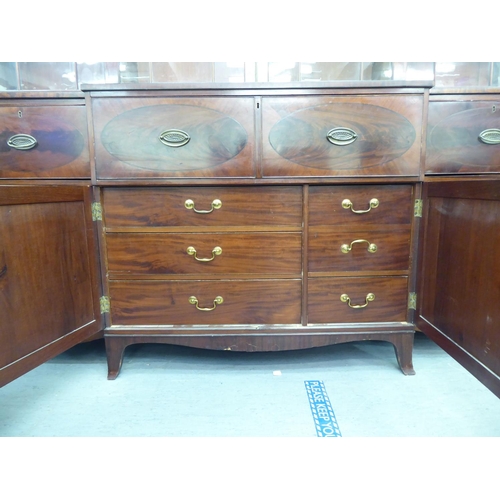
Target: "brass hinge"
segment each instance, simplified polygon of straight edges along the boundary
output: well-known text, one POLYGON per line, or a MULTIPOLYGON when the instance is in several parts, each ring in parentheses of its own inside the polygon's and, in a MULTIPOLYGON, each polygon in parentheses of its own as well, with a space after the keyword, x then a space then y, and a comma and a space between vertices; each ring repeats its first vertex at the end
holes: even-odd
POLYGON ((414 212, 414 216, 417 217, 422 217, 423 203, 422 199, 415 199, 414 212))
POLYGON ((101 203, 97 202, 93 202, 95 203, 92 203, 92 220, 95 221, 102 221, 102 207, 101 203))
POLYGON ((102 296, 100 299, 100 310, 101 314, 108 313, 110 312, 110 302, 109 297, 105 296, 102 296))
POLYGON ((408 303, 408 309, 411 309, 416 310, 417 296, 416 292, 411 292, 410 294, 409 292, 408 303))

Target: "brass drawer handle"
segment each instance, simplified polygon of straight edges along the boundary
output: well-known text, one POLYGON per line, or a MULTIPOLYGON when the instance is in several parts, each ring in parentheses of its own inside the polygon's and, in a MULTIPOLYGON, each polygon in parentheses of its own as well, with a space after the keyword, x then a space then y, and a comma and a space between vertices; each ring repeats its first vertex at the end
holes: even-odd
POLYGON ((353 130, 346 127, 337 127, 328 131, 326 138, 331 143, 338 146, 343 146, 348 145, 354 142, 358 137, 357 133, 353 130))
POLYGON ((376 296, 372 293, 368 293, 365 300, 365 304, 359 305, 352 305, 351 302, 350 297, 346 294, 342 294, 340 298, 341 301, 348 304, 349 307, 355 309, 365 308, 368 304, 368 302, 374 301, 376 296))
POLYGON ((217 210, 221 208, 222 204, 221 200, 217 199, 213 200, 211 204, 211 209, 209 210, 197 210, 194 205, 194 201, 190 199, 189 199, 185 201, 185 208, 187 209, 191 209, 195 212, 201 214, 207 214, 211 213, 215 209, 217 210))
POLYGON ((201 262, 209 262, 215 259, 215 257, 222 254, 222 248, 218 246, 214 247, 212 251, 212 257, 210 258, 201 258, 197 257, 197 253, 196 249, 192 246, 189 246, 186 251, 188 255, 190 255, 194 256, 195 260, 201 262))
POLYGON ((486 144, 500 144, 500 129, 487 129, 483 131, 478 136, 479 140, 486 144))
POLYGON ((364 239, 353 240, 350 244, 345 244, 341 245, 341 251, 344 253, 349 253, 352 249, 352 245, 358 243, 367 243, 368 245, 368 249, 367 247, 368 252, 373 253, 377 252, 377 245, 368 241, 364 239))
POLYGON ((377 208, 379 205, 379 200, 375 198, 374 198, 370 200, 369 205, 370 205, 368 209, 366 210, 354 210, 353 207, 353 203, 348 199, 344 199, 342 202, 342 207, 345 209, 350 209, 354 213, 360 214, 369 212, 373 208, 377 208))
POLYGON ((160 142, 165 145, 171 147, 177 148, 186 145, 190 141, 190 137, 188 133, 182 130, 178 129, 168 129, 161 133, 159 137, 160 142))
POLYGON ((8 146, 17 150, 28 150, 34 148, 38 143, 36 139, 32 136, 27 134, 16 134, 8 139, 7 142, 8 146))
POLYGON ((199 307, 198 303, 199 303, 197 298, 195 296, 191 296, 189 299, 189 303, 193 305, 195 305, 196 309, 200 310, 201 311, 210 311, 214 310, 217 306, 223 303, 223 299, 221 296, 217 296, 213 301, 213 307, 209 308, 203 308, 199 307))

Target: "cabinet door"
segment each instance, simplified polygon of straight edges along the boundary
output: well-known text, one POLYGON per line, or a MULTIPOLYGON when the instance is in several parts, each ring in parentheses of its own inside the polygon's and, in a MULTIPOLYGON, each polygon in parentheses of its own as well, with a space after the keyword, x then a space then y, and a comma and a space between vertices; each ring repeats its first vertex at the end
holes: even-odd
POLYGON ((99 305, 99 289, 96 244, 90 205, 90 188, 86 186, 0 186, 0 387, 37 366, 98 332, 103 328, 99 305))
POLYGON ((424 217, 421 229, 417 327, 437 343, 492 391, 500 397, 500 181, 470 181, 430 182, 424 185, 424 217))

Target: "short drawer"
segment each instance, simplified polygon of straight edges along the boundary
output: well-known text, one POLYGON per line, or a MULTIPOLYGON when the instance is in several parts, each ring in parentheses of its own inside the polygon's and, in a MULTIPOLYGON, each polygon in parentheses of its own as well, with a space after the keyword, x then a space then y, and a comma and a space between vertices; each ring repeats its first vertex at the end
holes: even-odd
POLYGON ((370 322, 403 322, 407 320, 408 277, 363 277, 361 278, 309 278, 308 283, 308 323, 347 323, 370 322))
POLYGON ((361 185, 359 186, 313 186, 309 188, 309 222, 310 226, 323 225, 378 225, 411 224, 413 213, 412 199, 413 189, 411 185, 361 185))
POLYGON ((500 173, 500 101, 477 101, 468 96, 465 101, 455 102, 430 102, 429 107, 427 141, 425 168, 425 174, 500 173))
POLYGON ((94 126, 97 178, 102 179, 127 178, 223 177, 255 177, 254 157, 255 145, 254 128, 254 99, 250 97, 203 97, 181 98, 138 97, 124 98, 113 97, 103 98, 96 97, 91 100, 94 126))
POLYGON ((177 281, 120 281, 110 280, 109 285, 112 324, 117 325, 211 325, 234 324, 299 324, 301 320, 301 282, 298 278, 290 280, 251 280, 177 281))
POLYGON ((108 257, 108 270, 114 276, 137 274, 208 274, 214 273, 247 274, 293 274, 301 276, 301 233, 117 233, 109 233, 106 238, 108 257))
POLYGON ((90 163, 89 156, 86 111, 83 105, 11 106, 0 106, 0 178, 90 178, 90 163))
POLYGON ((309 245, 308 255, 309 265, 309 272, 369 271, 407 271, 409 267, 410 243, 410 228, 406 226, 388 229, 374 230, 358 230, 354 227, 347 229, 339 229, 334 226, 319 226, 311 228, 308 241, 309 245))
POLYGON ((184 226, 201 228, 219 226, 233 227, 265 226, 288 226, 302 228, 302 190, 300 186, 282 187, 264 187, 215 187, 143 188, 105 188, 103 192, 105 225, 110 228, 121 227, 177 227, 184 226))
POLYGON ((269 97, 262 100, 262 122, 264 142, 262 160, 264 177, 287 176, 321 177, 330 176, 357 176, 392 175, 418 176, 421 144, 421 128, 424 96, 416 95, 366 96, 339 96, 269 97))

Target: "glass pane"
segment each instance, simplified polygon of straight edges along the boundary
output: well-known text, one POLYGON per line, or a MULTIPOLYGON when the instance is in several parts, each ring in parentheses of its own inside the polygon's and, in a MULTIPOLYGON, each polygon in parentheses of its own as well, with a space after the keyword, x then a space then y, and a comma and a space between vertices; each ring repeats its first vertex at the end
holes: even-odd
POLYGON ((16 62, 0 62, 0 90, 17 90, 17 79, 16 62))
POLYGON ((120 62, 118 75, 119 83, 150 83, 150 64, 147 62, 120 62))
POLYGON ((392 62, 369 62, 367 63, 363 63, 363 80, 390 80, 394 79, 394 68, 392 62))
POLYGON ((245 81, 245 63, 241 62, 214 62, 214 82, 220 82, 239 83, 245 81))
POLYGON ((359 80, 361 76, 361 63, 357 62, 339 63, 341 62, 300 62, 300 81, 325 81, 348 80, 359 80))
POLYGON ((77 62, 78 84, 79 88, 82 83, 94 84, 101 83, 117 83, 121 80, 119 79, 120 67, 120 63, 116 62, 77 62))
POLYGON ((76 78, 75 62, 19 62, 19 71, 22 90, 77 90, 76 78))
POLYGON ((495 62, 491 64, 493 65, 492 69, 492 76, 491 85, 495 87, 500 87, 500 62, 495 62))
POLYGON ((300 80, 300 68, 299 63, 295 62, 271 62, 267 64, 268 76, 268 82, 294 82, 300 80))
POLYGON ((485 86, 489 85, 490 77, 490 71, 491 65, 487 62, 441 62, 435 64, 435 86, 446 87, 481 86, 485 86))
POLYGON ((152 62, 152 82, 214 82, 214 64, 210 62, 152 62))

